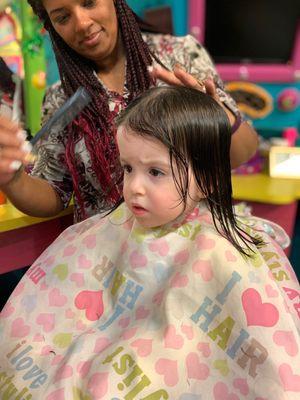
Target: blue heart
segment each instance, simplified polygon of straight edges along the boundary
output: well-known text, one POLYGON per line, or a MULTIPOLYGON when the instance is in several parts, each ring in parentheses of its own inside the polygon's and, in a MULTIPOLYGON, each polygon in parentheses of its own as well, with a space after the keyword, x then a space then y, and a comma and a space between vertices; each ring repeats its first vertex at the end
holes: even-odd
POLYGON ((24 307, 25 307, 26 311, 30 313, 32 311, 35 309, 37 303, 37 299, 36 295, 26 295, 22 300, 21 302, 24 307))
POLYGON ((158 283, 160 284, 168 278, 171 274, 171 268, 162 263, 157 263, 154 267, 154 274, 158 283))

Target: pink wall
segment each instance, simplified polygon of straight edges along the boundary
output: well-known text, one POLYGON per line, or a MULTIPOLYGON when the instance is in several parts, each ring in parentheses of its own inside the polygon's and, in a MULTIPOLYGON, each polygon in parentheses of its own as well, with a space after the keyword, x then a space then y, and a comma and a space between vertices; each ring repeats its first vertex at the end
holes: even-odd
MULTIPOLYGON (((261 64, 257 65, 253 64, 218 64, 217 68, 223 80, 227 81, 234 80, 249 80, 255 82, 277 82, 284 83, 300 81, 300 20, 297 29, 296 38, 293 53, 291 65, 275 64, 261 64)), ((205 32, 205 0, 189 0, 189 7, 188 14, 189 22, 188 24, 190 33, 194 35, 199 42, 205 44, 204 36, 205 32)))

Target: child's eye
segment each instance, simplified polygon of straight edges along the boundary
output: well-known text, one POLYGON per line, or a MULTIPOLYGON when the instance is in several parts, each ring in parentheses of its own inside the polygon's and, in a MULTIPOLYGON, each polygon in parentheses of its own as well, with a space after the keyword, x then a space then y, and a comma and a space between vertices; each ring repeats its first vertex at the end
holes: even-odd
POLYGON ((164 175, 165 174, 161 171, 155 168, 151 168, 153 169, 149 169, 151 170, 149 171, 151 175, 155 177, 164 175))
POLYGON ((124 171, 124 173, 128 173, 127 174, 131 172, 132 172, 132 167, 129 165, 123 165, 122 167, 124 171))

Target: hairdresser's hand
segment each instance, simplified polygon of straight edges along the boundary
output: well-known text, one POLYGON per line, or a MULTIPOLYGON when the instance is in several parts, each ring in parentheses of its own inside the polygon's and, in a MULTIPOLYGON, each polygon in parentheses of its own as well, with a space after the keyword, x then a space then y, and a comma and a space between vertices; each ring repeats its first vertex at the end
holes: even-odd
POLYGON ((203 81, 198 80, 195 76, 185 71, 185 69, 180 65, 175 65, 173 71, 169 71, 160 66, 157 66, 149 69, 150 74, 154 79, 158 79, 170 85, 175 85, 184 86, 196 89, 206 93, 213 97, 216 101, 220 102, 219 96, 217 95, 216 88, 214 82, 212 78, 208 78, 203 81))
POLYGON ((175 65, 173 71, 169 71, 159 66, 150 69, 149 71, 153 79, 158 79, 170 85, 176 85, 189 87, 203 92, 209 95, 221 105, 228 116, 230 123, 233 124, 236 117, 224 106, 219 97, 216 90, 216 85, 211 77, 206 78, 205 80, 201 81, 191 74, 185 71, 185 69, 180 65, 175 65))
POLYGON ((30 146, 28 142, 25 141, 26 135, 17 124, 12 122, 7 118, 3 116, 0 116, 0 188, 4 188, 14 177, 17 171, 22 164, 27 164, 26 158, 30 150, 30 146))

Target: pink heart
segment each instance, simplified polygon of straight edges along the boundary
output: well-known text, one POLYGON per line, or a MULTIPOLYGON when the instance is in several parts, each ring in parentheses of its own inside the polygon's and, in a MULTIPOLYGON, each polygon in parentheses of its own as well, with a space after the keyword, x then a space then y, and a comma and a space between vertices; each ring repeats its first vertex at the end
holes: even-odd
POLYGON ((128 244, 126 241, 122 243, 121 248, 121 254, 125 254, 128 248, 128 244))
POLYGON ((43 291, 47 290, 48 289, 48 285, 46 285, 43 281, 40 286, 40 290, 43 291))
POLYGON ((297 355, 298 353, 298 347, 296 342, 295 337, 292 331, 276 331, 273 336, 273 341, 279 346, 283 346, 287 354, 293 357, 297 355))
POLYGON ((154 242, 151 242, 149 246, 149 248, 152 252, 156 252, 161 256, 166 256, 169 252, 169 246, 167 242, 163 239, 159 239, 154 242))
POLYGON ((76 368, 79 375, 82 379, 86 377, 86 376, 89 372, 93 361, 87 361, 83 362, 82 360, 77 366, 77 368, 76 368))
POLYGON ((60 389, 54 391, 47 396, 46 400, 65 400, 64 388, 60 389))
POLYGON ((80 255, 78 258, 78 264, 79 268, 83 269, 87 269, 91 268, 92 264, 92 262, 88 259, 87 258, 85 255, 80 255))
POLYGON ((13 337, 22 338, 28 335, 30 331, 30 326, 27 325, 26 326, 23 318, 18 318, 14 320, 11 327, 11 336, 13 337))
POLYGON ((11 304, 9 301, 8 301, 4 307, 1 312, 1 316, 2 318, 6 318, 10 316, 14 313, 15 309, 11 304))
POLYGON ((88 382, 87 387, 88 390, 91 394, 93 399, 102 399, 106 394, 108 390, 108 373, 95 373, 90 379, 88 382))
POLYGON ((206 282, 210 281, 213 277, 214 276, 212 268, 211 263, 210 261, 202 260, 198 260, 193 264, 192 268, 194 272, 201 275, 202 279, 206 282))
POLYGON ((211 353, 211 351, 208 343, 203 342, 199 342, 197 346, 197 350, 199 350, 205 358, 209 357, 211 353))
POLYGON ((144 307, 144 306, 141 306, 137 308, 136 312, 135 316, 136 314, 136 318, 137 320, 141 319, 145 319, 149 314, 151 312, 144 307))
POLYGON ((51 290, 48 295, 49 299, 49 306, 60 307, 62 307, 67 301, 67 297, 61 294, 59 289, 57 288, 55 288, 51 290))
POLYGON ((214 387, 213 391, 215 400, 239 400, 239 397, 236 395, 232 393, 229 393, 229 391, 227 385, 222 382, 218 382, 214 387))
POLYGON ((175 287, 179 288, 186 287, 188 284, 189 280, 187 276, 186 275, 182 275, 178 272, 177 272, 170 282, 170 286, 173 288, 175 287))
POLYGON ((279 317, 279 313, 277 309, 273 304, 269 303, 263 303, 260 295, 255 289, 249 288, 242 293, 242 302, 243 306, 246 316, 248 326, 260 326, 271 327, 275 325, 278 321, 279 317))
POLYGON ((163 375, 165 384, 170 387, 175 386, 178 382, 178 378, 177 361, 166 359, 160 359, 156 362, 155 367, 155 369, 158 374, 163 375))
POLYGON ((55 262, 55 256, 50 256, 44 260, 44 264, 47 268, 48 267, 54 264, 55 262))
POLYGON ((120 324, 118 325, 124 329, 127 328, 128 324, 129 326, 130 321, 130 317, 127 317, 120 319, 118 324, 120 324))
POLYGON ((72 273, 70 277, 70 280, 74 282, 75 282, 77 287, 80 287, 84 286, 84 275, 81 273, 72 273))
POLYGON ((40 354, 43 356, 45 355, 49 355, 49 354, 52 349, 53 348, 49 345, 45 345, 47 346, 44 346, 41 350, 40 354))
POLYGON ((61 355, 57 355, 52 359, 51 364, 52 365, 57 365, 63 360, 63 356, 61 355))
POLYGON ((42 313, 40 314, 39 314, 36 320, 37 324, 42 326, 45 333, 46 332, 50 332, 54 329, 55 323, 55 318, 53 314, 46 313, 42 313))
POLYGON ((69 309, 65 311, 65 314, 66 318, 71 319, 74 317, 75 313, 70 309, 69 309))
POLYGON ((245 396, 247 396, 249 392, 249 387, 246 379, 245 379, 238 378, 233 381, 233 386, 237 389, 245 396))
POLYGON ((291 366, 287 364, 281 364, 279 368, 279 372, 280 378, 283 384, 283 386, 285 391, 300 392, 300 375, 293 374, 293 372, 291 366))
POLYGON ((85 314, 87 319, 91 321, 95 321, 99 319, 102 315, 104 311, 103 300, 103 290, 97 291, 89 291, 85 290, 87 291, 82 291, 76 296, 75 301, 75 305, 78 309, 85 310, 85 314))
POLYGON ((64 364, 57 370, 57 371, 54 378, 54 383, 56 383, 58 381, 69 378, 70 377, 73 375, 73 369, 70 365, 64 364))
POLYGON ((75 253, 77 248, 75 247, 76 246, 70 245, 65 248, 63 253, 63 257, 67 257, 71 256, 75 253))
POLYGON ((198 250, 209 250, 215 247, 215 240, 209 238, 205 235, 198 235, 196 239, 196 242, 198 250))
MULTIPOLYGON (((20 282, 17 286, 13 292, 13 297, 15 297, 22 293, 23 290, 25 285, 23 282, 20 282)), ((30 272, 30 269, 29 270, 30 272)))
POLYGON ((175 255, 174 259, 174 263, 177 265, 184 265, 186 264, 188 260, 190 255, 188 250, 182 250, 175 255))
POLYGON ((108 347, 111 343, 109 339, 104 337, 101 337, 96 340, 95 346, 93 352, 96 353, 100 353, 108 347))
POLYGON ((277 290, 273 289, 273 287, 269 284, 265 286, 265 290, 268 297, 270 298, 274 297, 278 297, 279 294, 277 290))
POLYGON ((36 334, 33 338, 33 341, 36 342, 41 342, 45 341, 45 340, 44 336, 40 334, 36 334))
POLYGON ((133 251, 130 255, 129 259, 130 263, 130 264, 134 269, 137 268, 145 267, 147 264, 147 257, 143 255, 138 253, 137 251, 133 251))
POLYGON ((194 336, 194 332, 192 326, 184 325, 182 325, 181 328, 182 333, 184 333, 188 340, 192 340, 194 336))
POLYGON ((133 328, 129 329, 127 331, 123 332, 121 337, 125 340, 129 340, 130 339, 134 336, 135 336, 137 329, 138 328, 133 328))
POLYGON ((226 260, 229 262, 233 262, 237 261, 237 257, 229 250, 226 250, 225 255, 226 260))
POLYGON ((137 349, 137 354, 141 357, 147 357, 152 351, 152 340, 150 339, 138 339, 131 343, 132 348, 133 347, 136 347, 137 349))
POLYGON ((76 329, 79 330, 83 331, 84 330, 85 330, 87 326, 80 320, 78 321, 77 321, 76 325, 76 329))
POLYGON ((200 209, 196 208, 186 217, 186 221, 189 222, 193 221, 199 217, 199 210, 200 209))
POLYGON ((200 363, 198 356, 196 353, 191 353, 187 355, 186 359, 186 363, 188 378, 190 379, 205 380, 208 378, 209 374, 209 369, 207 365, 203 363, 200 363))
POLYGON ((164 291, 159 291, 161 292, 158 292, 153 296, 152 301, 155 305, 156 303, 159 307, 163 299, 164 295, 164 291))
POLYGON ((176 334, 176 330, 174 326, 173 325, 169 325, 166 329, 164 335, 164 344, 166 348, 181 349, 183 346, 184 342, 183 338, 179 335, 176 334))
POLYGON ((92 249, 95 248, 96 244, 96 235, 92 234, 94 235, 89 235, 84 238, 83 241, 83 242, 88 249, 92 249))

